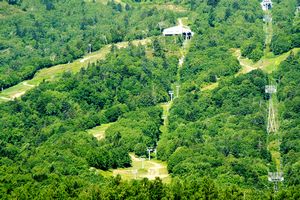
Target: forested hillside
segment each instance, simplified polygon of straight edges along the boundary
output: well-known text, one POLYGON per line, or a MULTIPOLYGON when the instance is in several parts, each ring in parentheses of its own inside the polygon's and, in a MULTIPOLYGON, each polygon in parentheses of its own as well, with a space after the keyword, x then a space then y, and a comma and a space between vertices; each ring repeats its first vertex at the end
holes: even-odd
POLYGON ((299 89, 297 89, 300 80, 299 75, 299 63, 300 59, 299 54, 295 55, 292 54, 287 60, 281 64, 280 69, 275 75, 277 81, 280 88, 279 93, 279 99, 280 107, 282 122, 281 127, 282 125, 283 136, 281 146, 280 148, 283 155, 283 161, 284 171, 287 176, 287 180, 286 182, 288 186, 300 185, 300 178, 298 174, 300 169, 299 162, 299 155, 300 149, 299 141, 300 143, 299 134, 299 110, 300 106, 299 102, 300 98, 299 89))
POLYGON ((53 79, 47 79, 36 85, 19 97, 0 104, 0 199, 209 199, 300 199, 300 149, 299 129, 300 95, 298 87, 300 83, 299 22, 297 7, 300 2, 293 0, 274 0, 272 9, 263 12, 259 0, 148 1, 126 0, 121 1, 87 0, 0 0, 0 88, 6 88, 33 77, 41 68, 61 67, 60 63, 70 63, 88 53, 90 46, 92 51, 98 50, 105 46, 107 52, 101 60, 84 64, 75 72, 71 70, 62 72, 53 79), (188 41, 180 35, 163 37, 163 29, 176 24, 190 26, 194 36, 188 41), (283 172, 284 180, 275 187, 268 179, 268 172, 283 172), (279 129, 274 132, 268 131, 272 101, 279 129), (159 171, 148 167, 145 158, 156 165, 164 164, 168 179, 163 179, 159 171), (272 84, 276 85, 277 93, 266 95, 265 86, 272 84), (99 138, 89 132, 102 126, 106 126, 99 138), (273 60, 274 66, 263 67, 265 59, 273 60), (133 39, 147 39, 146 43, 139 43, 133 39), (140 176, 140 173, 149 173, 152 178, 140 176), (128 176, 113 173, 124 170, 128 176), (142 166, 132 167, 138 160, 142 166), (271 17, 273 21, 263 22, 267 17, 271 17), (254 67, 254 63, 262 63, 261 67, 254 67), (128 40, 123 46, 116 43, 128 40))
POLYGON ((127 3, 125 6, 113 1, 107 4, 97 1, 72 0, 68 1, 51 1, 27 0, 25 1, 7 1, 12 5, 8 5, 5 1, 0 1, 0 24, 1 28, 0 33, 0 81, 0 88, 5 88, 14 85, 23 80, 31 78, 35 73, 39 69, 52 66, 61 63, 67 63, 79 57, 88 52, 90 43, 92 46, 92 51, 97 50, 106 44, 119 42, 126 40, 139 39, 160 34, 159 22, 164 22, 164 26, 168 26, 175 23, 176 19, 176 15, 170 11, 159 11, 155 9, 136 7, 132 8, 127 3))
POLYGON ((298 0, 287 0, 285 1, 276 1, 277 4, 278 2, 278 6, 275 6, 273 12, 272 10, 273 15, 274 27, 274 32, 272 40, 271 49, 274 54, 277 55, 287 51, 295 47, 299 47, 300 43, 299 24, 299 13, 295 11, 295 7, 300 3, 298 0))
MULTIPOLYGON (((32 90, 20 100, 13 101, 1 106, 0 132, 1 136, 1 170, 3 181, 1 186, 3 198, 13 195, 12 191, 24 190, 21 180, 25 179, 29 185, 39 182, 47 187, 52 187, 52 181, 48 181, 52 175, 69 176, 77 176, 83 173, 88 173, 88 166, 104 169, 130 166, 129 152, 137 149, 134 145, 139 143, 144 146, 155 143, 160 133, 159 129, 162 109, 153 107, 158 103, 166 100, 168 90, 176 75, 178 59, 174 56, 160 55, 155 51, 147 56, 145 47, 141 46, 135 47, 130 45, 128 48, 120 50, 113 48, 106 60, 90 66, 76 75, 65 73, 60 81, 43 83, 37 88, 32 90), (124 114, 117 124, 108 132, 107 139, 100 143, 86 133, 80 132, 101 124, 115 121, 124 114), (134 120, 145 120, 139 128, 134 120), (136 136, 129 132, 136 131, 136 136), (21 166, 20 171, 14 171, 21 166), (18 175, 10 178, 13 174, 18 175)), ((158 40, 155 45, 163 45, 158 40)))
POLYGON ((220 182, 228 183, 256 185, 262 184, 259 180, 266 182, 263 177, 267 174, 267 169, 266 165, 270 160, 266 147, 265 121, 263 113, 265 108, 264 93, 264 87, 267 83, 266 76, 260 71, 253 71, 252 73, 221 83, 221 86, 211 92, 195 93, 191 91, 175 102, 171 110, 170 119, 169 134, 163 136, 160 142, 159 156, 163 159, 169 158, 169 170, 175 175, 181 175, 196 174, 203 175, 208 174, 215 178, 220 179, 220 182))

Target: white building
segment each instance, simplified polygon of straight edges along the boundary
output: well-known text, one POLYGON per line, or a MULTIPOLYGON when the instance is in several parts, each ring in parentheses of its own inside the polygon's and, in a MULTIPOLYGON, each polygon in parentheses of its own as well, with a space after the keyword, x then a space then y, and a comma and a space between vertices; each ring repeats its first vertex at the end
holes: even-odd
POLYGON ((265 11, 270 10, 272 7, 272 1, 270 0, 263 0, 261 3, 262 9, 265 11))
POLYGON ((163 34, 165 36, 170 36, 181 35, 186 39, 190 39, 194 34, 189 27, 185 26, 184 26, 178 25, 180 26, 169 27, 171 28, 164 29, 163 34))

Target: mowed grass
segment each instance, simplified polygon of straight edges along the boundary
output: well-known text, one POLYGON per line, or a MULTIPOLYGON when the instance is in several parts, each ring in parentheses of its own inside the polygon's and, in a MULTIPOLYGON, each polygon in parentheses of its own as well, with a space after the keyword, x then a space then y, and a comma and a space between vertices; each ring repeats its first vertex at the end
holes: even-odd
POLYGON ((161 178, 164 183, 169 183, 171 182, 171 178, 168 173, 167 167, 167 163, 153 159, 149 160, 145 157, 143 161, 139 158, 135 157, 134 153, 130 155, 132 159, 132 167, 126 168, 111 169, 106 171, 100 170, 93 168, 90 170, 94 170, 96 174, 99 174, 105 177, 110 177, 120 175, 123 180, 133 180, 135 179, 140 180, 144 178, 148 178, 149 180, 153 180, 157 177, 161 178))
POLYGON ((167 103, 163 103, 159 105, 162 107, 163 111, 163 116, 166 116, 166 118, 169 114, 170 104, 172 103, 168 102, 167 103))
POLYGON ((212 90, 218 87, 219 83, 220 82, 216 82, 205 86, 201 88, 201 91, 212 90))
MULTIPOLYGON (((3 103, 3 101, 7 101, 22 96, 25 92, 44 81, 50 81, 57 80, 63 73, 68 72, 75 73, 79 72, 81 68, 86 68, 89 63, 94 63, 98 60, 105 59, 106 55, 110 52, 111 45, 106 45, 98 51, 96 51, 72 62, 67 64, 62 64, 54 66, 49 68, 45 68, 38 71, 33 78, 34 79, 23 81, 16 85, 6 89, 0 93, 0 97, 4 97, 9 99, 1 99, 3 103)), ((151 38, 140 40, 136 40, 132 41, 132 45, 140 45, 138 44, 144 45, 148 44, 151 40, 151 38)), ((117 48, 124 48, 128 46, 128 42, 122 42, 115 44, 117 48)))
MULTIPOLYGON (((100 4, 101 7, 101 3, 102 4, 106 5, 109 1, 110 0, 98 0, 94 2, 94 0, 83 0, 87 3, 90 3, 94 5, 100 4)), ((114 0, 115 3, 119 3, 123 5, 121 6, 125 6, 127 4, 121 1, 123 0, 114 0)))
MULTIPOLYGON (((130 154, 130 155, 132 162, 132 167, 126 168, 120 168, 113 170, 113 169, 105 171, 92 168, 89 170, 95 171, 96 174, 99 174, 106 177, 116 176, 120 174, 123 180, 140 179, 147 178, 150 180, 154 180, 156 176, 161 178, 163 182, 168 183, 172 180, 171 179, 168 173, 167 168, 167 163, 153 159, 151 160, 146 159, 148 158, 139 158, 134 155, 135 154, 130 154)), ((87 132, 95 137, 99 140, 105 138, 105 132, 113 123, 107 123, 109 124, 104 124, 100 126, 95 127, 92 129, 87 130, 87 132)), ((164 113, 167 114, 168 110, 169 104, 165 104, 164 107, 164 113)))
MULTIPOLYGON (((119 173, 121 175, 122 179, 126 180, 139 179, 148 178, 149 180, 153 180, 157 177, 160 177, 164 183, 169 183, 171 180, 167 170, 167 163, 153 159, 149 161, 147 158, 144 158, 143 162, 140 158, 134 158, 136 159, 132 159, 132 167, 126 168, 121 168, 114 170, 112 170, 112 175, 116 177, 119 173)), ((131 158, 135 155, 131 154, 131 158)))
POLYGON ((164 125, 160 126, 160 130, 162 133, 162 134, 167 132, 168 130, 167 131, 168 121, 169 111, 171 104, 170 102, 166 102, 168 103, 163 103, 159 105, 162 107, 163 111, 162 118, 163 120, 163 124, 164 125))
POLYGON ((189 11, 188 10, 188 9, 182 6, 173 4, 171 3, 159 3, 145 2, 141 2, 143 3, 138 3, 141 5, 146 8, 148 7, 149 8, 155 8, 161 10, 168 10, 179 13, 191 12, 189 11))
POLYGON ((272 53, 267 54, 267 55, 260 60, 256 65, 260 65, 262 69, 263 70, 268 73, 272 73, 273 71, 277 70, 281 62, 282 62, 287 59, 290 54, 292 53, 297 54, 300 50, 300 48, 294 48, 294 49, 282 54, 278 56, 276 56, 272 53))
POLYGON ((99 126, 97 126, 91 129, 87 130, 87 132, 95 137, 99 140, 103 139, 104 137, 105 139, 105 131, 113 124, 115 123, 109 123, 107 124, 103 124, 99 126))
POLYGON ((33 87, 31 87, 23 84, 23 82, 20 83, 14 86, 4 90, 0 93, 0 97, 2 97, 9 98, 5 101, 9 101, 7 100, 10 99, 16 98, 25 93, 25 91, 26 91, 33 87))
MULTIPOLYGON (((242 57, 240 49, 231 49, 232 54, 237 58, 239 62, 242 67, 239 71, 239 72, 234 75, 237 76, 241 74, 245 74, 250 72, 253 70, 257 69, 261 69, 265 72, 269 74, 278 69, 280 63, 287 59, 288 56, 292 53, 297 54, 300 50, 300 48, 295 48, 291 50, 278 56, 276 56, 271 52, 268 53, 264 56, 257 62, 255 63, 251 60, 247 58, 242 57)), ((218 85, 220 83, 216 82, 205 86, 201 88, 202 91, 211 90, 215 89, 218 85)))
POLYGON ((267 73, 271 73, 276 70, 277 70, 281 62, 282 62, 287 59, 288 56, 292 53, 296 54, 297 53, 300 51, 300 48, 295 48, 293 49, 280 55, 276 56, 272 53, 268 53, 264 56, 257 62, 255 63, 251 60, 247 58, 242 57, 240 49, 232 49, 233 55, 236 56, 239 61, 242 68, 238 73, 237 75, 247 73, 255 69, 261 69, 265 72, 267 73))

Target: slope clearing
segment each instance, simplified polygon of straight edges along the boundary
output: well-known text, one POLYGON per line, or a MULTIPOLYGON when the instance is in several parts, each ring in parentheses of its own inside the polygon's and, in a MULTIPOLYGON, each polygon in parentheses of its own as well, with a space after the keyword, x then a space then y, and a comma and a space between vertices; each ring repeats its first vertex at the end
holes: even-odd
POLYGON ((96 140, 101 140, 105 138, 105 131, 114 123, 109 123, 107 124, 103 124, 99 126, 97 126, 91 129, 87 130, 88 133, 92 135, 96 138, 98 139, 96 140))
POLYGON ((300 48, 295 48, 283 54, 276 56, 272 54, 271 53, 262 57, 259 61, 255 63, 251 60, 247 58, 242 57, 240 49, 233 49, 233 55, 235 55, 239 61, 241 66, 242 66, 242 70, 237 74, 242 74, 247 73, 255 69, 261 69, 267 73, 269 73, 269 74, 276 70, 280 64, 282 62, 287 59, 288 56, 292 53, 297 54, 295 53, 299 52, 300 48))
MULTIPOLYGON (((0 101, 4 102, 7 101, 12 100, 21 96, 27 91, 32 88, 38 85, 45 80, 50 81, 55 80, 60 77, 63 73, 68 72, 74 73, 79 72, 81 68, 86 68, 89 63, 94 63, 98 60, 105 59, 106 55, 110 52, 111 45, 106 45, 100 50, 87 55, 80 59, 74 61, 74 62, 70 63, 57 65, 52 67, 43 69, 38 71, 33 78, 34 79, 24 81, 12 87, 8 88, 4 90, 0 93, 0 101)), ((140 45, 138 44, 145 45, 151 41, 151 37, 146 39, 138 40, 131 41, 133 45, 140 45)), ((122 42, 115 44, 117 48, 124 48, 128 46, 128 42, 122 42)))

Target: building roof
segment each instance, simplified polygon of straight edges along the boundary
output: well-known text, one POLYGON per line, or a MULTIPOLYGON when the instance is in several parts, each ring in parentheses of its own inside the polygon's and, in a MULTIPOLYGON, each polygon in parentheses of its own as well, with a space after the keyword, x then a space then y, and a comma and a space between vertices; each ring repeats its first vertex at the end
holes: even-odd
POLYGON ((193 33, 189 27, 185 26, 182 26, 178 25, 180 26, 169 27, 171 28, 164 29, 163 34, 164 35, 180 35, 184 33, 190 33, 194 34, 193 33))

